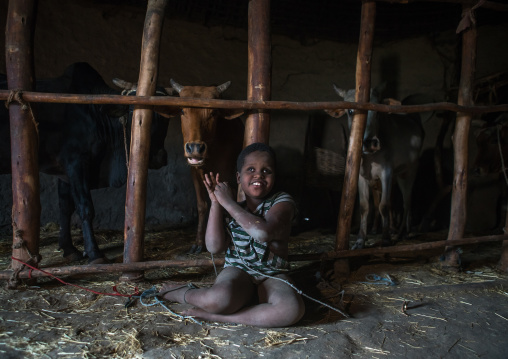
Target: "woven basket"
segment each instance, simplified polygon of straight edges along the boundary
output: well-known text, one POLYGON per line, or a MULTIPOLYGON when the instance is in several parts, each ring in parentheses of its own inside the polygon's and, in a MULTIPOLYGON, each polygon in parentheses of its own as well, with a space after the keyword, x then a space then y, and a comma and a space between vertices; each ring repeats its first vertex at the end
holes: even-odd
POLYGON ((324 175, 341 176, 345 175, 345 157, 339 154, 332 151, 317 147, 313 150, 315 151, 316 164, 316 168, 318 172, 324 175))
POLYGON ((306 165, 306 172, 305 170, 306 177, 305 181, 307 186, 334 190, 341 190, 343 183, 345 171, 345 160, 344 156, 329 150, 316 147, 312 153, 308 163, 306 165))

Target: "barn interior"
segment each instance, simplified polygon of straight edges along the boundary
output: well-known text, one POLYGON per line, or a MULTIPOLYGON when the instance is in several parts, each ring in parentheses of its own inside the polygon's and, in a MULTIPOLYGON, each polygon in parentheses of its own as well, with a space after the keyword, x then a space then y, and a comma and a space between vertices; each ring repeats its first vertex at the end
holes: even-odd
MULTIPOLYGON (((323 0, 311 2, 299 1, 272 1, 270 6, 272 78, 271 100, 305 102, 338 100, 332 84, 354 89, 362 2, 323 0)), ((458 1, 418 1, 405 3, 378 1, 377 8, 371 78, 373 86, 387 81, 386 97, 402 99, 411 94, 424 94, 434 102, 457 102, 461 64, 461 36, 456 31, 462 17, 462 4, 458 1)), ((34 42, 34 65, 36 78, 57 77, 72 62, 89 62, 100 74, 113 89, 113 77, 137 82, 147 1, 133 0, 46 0, 38 3, 34 42)), ((346 118, 334 119, 321 110, 299 111, 271 110, 270 143, 278 155, 279 185, 294 196, 299 206, 299 217, 294 229, 295 237, 318 233, 326 243, 311 243, 313 248, 332 246, 337 224, 344 173, 337 170, 337 159, 346 157, 349 134, 346 118)), ((161 40, 158 79, 159 85, 168 86, 170 78, 187 85, 210 85, 232 80, 231 87, 224 93, 224 99, 246 100, 248 83, 248 1, 173 1, 168 3, 161 40)), ((149 170, 147 187, 146 228, 157 242, 161 239, 155 233, 169 233, 190 240, 197 221, 195 194, 184 157, 179 118, 172 118, 169 125, 165 142, 168 165, 158 170, 149 170)), ((435 148, 442 146, 442 173, 447 186, 453 182, 453 131, 456 112, 433 113, 425 124, 425 138, 418 177, 413 190, 413 227, 420 241, 445 239, 450 224, 451 192, 429 212, 439 190, 434 167, 435 148)), ((508 74, 508 12, 479 7, 474 12, 478 36, 477 40, 474 95, 475 105, 507 104, 508 74)), ((468 185, 466 235, 473 236, 501 234, 506 220, 506 184, 499 173, 479 178, 470 175, 468 185)), ((93 225, 107 237, 112 230, 119 241, 124 227, 126 186, 119 188, 105 188, 92 191, 96 215, 93 225)), ((41 233, 55 231, 58 221, 57 180, 51 176, 40 173, 41 233)), ((12 184, 10 175, 0 175, 0 234, 12 240, 12 184)), ((387 351, 352 350, 350 344, 343 343, 350 350, 349 354, 364 357, 387 355, 387 351)), ((468 155, 471 163, 477 151, 473 125, 469 137, 468 155)), ((0 27, 5 27, 9 1, 0 1, 0 27)), ((351 226, 351 238, 355 237, 359 224, 359 214, 356 206, 351 226)), ((460 349, 453 342, 442 345, 440 353, 460 349)), ((0 58, 0 72, 6 73, 6 56, 0 58)), ((270 355, 282 355, 283 351, 278 349, 264 351, 270 355)), ((75 214, 73 221, 76 231, 81 227, 79 219, 75 214)), ((463 277, 450 279, 450 285, 464 281, 463 277)), ((331 349, 314 356, 323 358, 332 353, 331 349)), ((490 259, 500 257, 499 245, 490 259)), ((290 350, 287 355, 295 357, 301 352, 290 350)), ((395 198, 393 207, 400 206, 400 198, 395 198)), ((149 260, 162 259, 150 253, 149 260)), ((376 319, 389 320, 389 314, 376 319)), ((2 36, 0 46, 6 48, 2 36)), ((495 353, 504 351, 501 345, 495 353)), ((501 0, 488 2, 504 4, 501 0)), ((499 273, 496 278, 507 279, 499 273)))
MULTIPOLYGON (((356 1, 323 1, 310 6, 304 1, 271 3, 272 45, 272 100, 299 101, 339 101, 332 85, 354 88, 361 4, 356 1)), ((372 85, 388 82, 386 96, 402 99, 413 93, 424 93, 435 101, 456 101, 460 69, 460 37, 454 32, 461 17, 461 4, 432 2, 402 4, 379 2, 372 68, 372 85)), ((52 78, 60 75, 69 64, 82 61, 90 63, 114 89, 113 77, 137 82, 146 2, 142 1, 57 1, 38 5, 34 43, 35 78, 52 78)), ((245 99, 247 92, 247 2, 224 1, 194 2, 169 1, 162 35, 158 83, 168 87, 170 77, 183 84, 196 85, 218 84, 229 80, 233 83, 224 95, 226 99, 245 99)), ((341 179, 316 168, 316 156, 312 149, 318 147, 345 156, 348 130, 344 119, 333 119, 322 111, 293 111, 277 110, 272 113, 270 143, 281 157, 279 184, 301 201, 301 226, 327 226, 333 229, 340 199, 341 179)), ((168 166, 149 175, 146 224, 150 229, 193 224, 197 214, 192 199, 194 194, 182 152, 179 118, 170 121, 167 138, 168 166)), ((506 89, 505 12, 480 8, 475 12, 478 29, 476 79, 486 79, 482 86, 482 102, 506 89)), ((422 164, 422 175, 415 186, 414 224, 420 223, 432 197, 432 152, 442 121, 437 114, 427 121, 422 164)), ((467 226, 470 231, 490 230, 498 224, 500 190, 490 185, 480 185, 470 194, 467 226)), ((96 214, 94 226, 106 229, 123 229, 125 190, 108 188, 94 191, 96 214), (120 203, 114 209, 110 203, 120 203)), ((42 224, 57 223, 56 179, 41 174, 42 224)), ((11 231, 11 187, 9 176, 2 176, 0 196, 0 231, 11 231)), ((432 220, 434 229, 447 228, 449 210, 445 200, 432 220)), ((444 171, 449 177, 453 167, 450 155, 452 128, 444 140, 444 171)), ((475 145, 471 137, 470 157, 474 159, 475 145)), ((8 2, 4 0, 1 13, 6 14, 8 2)), ((0 67, 5 73, 5 58, 1 57, 0 67)), ((4 27, 6 18, 0 19, 4 27)))

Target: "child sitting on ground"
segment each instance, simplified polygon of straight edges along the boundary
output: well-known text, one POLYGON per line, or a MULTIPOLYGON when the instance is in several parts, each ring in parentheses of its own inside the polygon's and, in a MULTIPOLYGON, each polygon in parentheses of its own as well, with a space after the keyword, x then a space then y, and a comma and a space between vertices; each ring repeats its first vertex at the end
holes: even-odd
POLYGON ((288 244, 292 220, 296 214, 295 201, 285 192, 272 193, 275 179, 275 154, 272 148, 262 143, 255 143, 248 146, 240 153, 237 163, 237 181, 244 193, 246 200, 240 203, 236 202, 233 192, 226 182, 220 182, 219 174, 205 175, 204 182, 209 194, 211 204, 205 239, 208 251, 214 254, 226 251, 225 265, 211 288, 198 288, 192 285, 186 286, 165 285, 159 293, 164 299, 190 304, 195 307, 187 310, 182 314, 212 321, 234 323, 264 327, 280 327, 289 326, 299 321, 303 316, 305 309, 301 296, 284 281, 291 281, 286 273, 289 269, 288 256, 288 244), (227 233, 224 223, 224 217, 227 217, 227 233))

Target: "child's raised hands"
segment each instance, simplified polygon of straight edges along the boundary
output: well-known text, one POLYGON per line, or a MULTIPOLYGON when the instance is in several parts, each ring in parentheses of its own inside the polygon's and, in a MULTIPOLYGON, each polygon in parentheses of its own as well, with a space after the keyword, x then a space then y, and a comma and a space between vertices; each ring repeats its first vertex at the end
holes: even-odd
POLYGON ((210 174, 205 174, 204 183, 209 195, 211 201, 213 202, 215 201, 221 204, 225 201, 229 200, 234 198, 233 195, 232 189, 228 186, 227 182, 219 182, 219 174, 214 175, 211 171, 210 174))

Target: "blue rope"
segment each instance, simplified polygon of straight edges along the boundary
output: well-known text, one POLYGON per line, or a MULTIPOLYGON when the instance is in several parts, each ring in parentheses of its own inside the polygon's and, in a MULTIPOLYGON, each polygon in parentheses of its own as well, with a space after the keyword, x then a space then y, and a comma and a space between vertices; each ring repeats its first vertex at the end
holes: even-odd
POLYGON ((160 300, 157 295, 159 293, 154 285, 153 287, 149 289, 144 291, 140 296, 132 296, 126 304, 125 307, 129 306, 133 304, 132 298, 139 298, 140 303, 145 307, 149 307, 157 305, 160 305, 173 315, 183 320, 190 320, 196 324, 203 325, 203 322, 197 321, 194 317, 190 316, 185 316, 178 314, 174 312, 165 305, 163 301, 160 300), (143 302, 147 298, 154 298, 154 303, 143 302))

